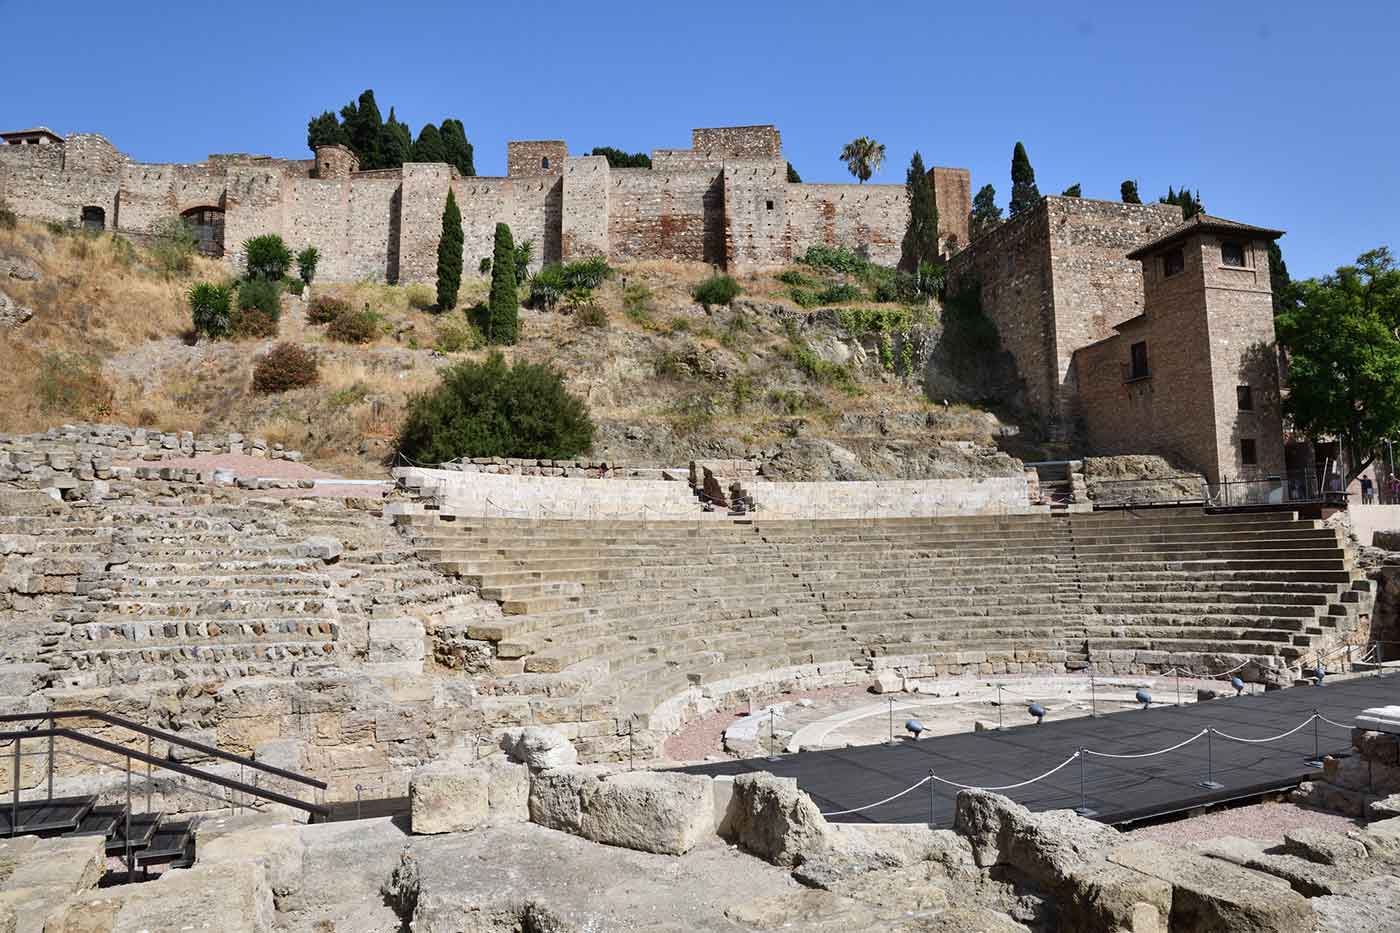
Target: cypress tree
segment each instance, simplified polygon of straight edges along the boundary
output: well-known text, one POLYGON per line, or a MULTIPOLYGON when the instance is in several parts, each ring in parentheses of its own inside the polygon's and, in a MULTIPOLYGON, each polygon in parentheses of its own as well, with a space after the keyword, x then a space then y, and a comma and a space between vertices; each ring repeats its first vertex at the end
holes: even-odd
POLYGON ((466 136, 464 127, 460 120, 449 118, 442 121, 439 131, 448 164, 454 165, 462 176, 475 176, 473 157, 473 148, 466 136))
POLYGON ((421 163, 438 163, 449 162, 448 155, 438 128, 430 123, 423 127, 415 144, 414 142, 411 161, 421 163))
POLYGON ((328 111, 308 121, 307 147, 313 151, 322 146, 336 144, 345 145, 348 140, 346 133, 335 113, 328 111))
POLYGON ((1159 203, 1178 205, 1183 209, 1183 219, 1188 220, 1204 210, 1198 191, 1193 194, 1188 187, 1184 187, 1178 191, 1169 186, 1168 194, 1159 198, 1159 203))
POLYGON ((973 241, 993 230, 1002 222, 1001 210, 995 202, 996 193, 993 185, 987 184, 982 187, 973 198, 971 214, 969 220, 969 236, 973 241))
POLYGON ((934 193, 920 153, 915 151, 906 175, 906 190, 908 195, 910 216, 902 244, 901 257, 901 267, 916 272, 922 264, 937 261, 940 255, 938 232, 938 215, 934 193))
POLYGON ((1075 183, 1065 189, 1062 193, 1063 197, 1079 198, 1082 197, 1082 191, 1080 183, 1075 183))
POLYGON ((801 183, 802 180, 800 175, 790 162, 786 162, 787 183, 801 183))
POLYGON ((1129 179, 1122 182, 1120 188, 1120 195, 1123 203, 1138 204, 1142 203, 1140 197, 1136 180, 1129 179))
POLYGON ((437 302, 440 311, 448 311, 455 307, 462 274, 464 237, 460 212, 453 191, 449 188, 443 213, 441 235, 438 247, 437 268, 437 302))
POLYGON ((356 153, 362 169, 369 170, 385 167, 383 149, 383 122, 372 89, 367 89, 359 96, 358 101, 346 105, 341 112, 349 146, 356 153))
POLYGON ((1014 147, 1011 168, 1012 190, 1008 214, 1013 218, 1035 206, 1041 197, 1035 181, 1035 175, 1023 143, 1018 141, 1014 147))
POLYGON ((504 223, 498 223, 495 232, 487 324, 487 341, 493 344, 515 344, 518 334, 518 316, 519 308, 515 267, 515 249, 510 228, 504 223))
POLYGON ((411 131, 407 125, 397 121, 392 105, 389 116, 382 129, 381 150, 383 161, 382 168, 395 168, 412 159, 413 141, 411 131))

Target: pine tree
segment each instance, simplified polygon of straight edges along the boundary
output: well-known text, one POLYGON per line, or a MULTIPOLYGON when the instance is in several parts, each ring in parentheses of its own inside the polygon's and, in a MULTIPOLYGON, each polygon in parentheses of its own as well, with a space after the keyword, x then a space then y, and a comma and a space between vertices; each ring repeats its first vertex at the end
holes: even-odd
POLYGON ((307 145, 313 152, 321 146, 337 144, 346 145, 348 141, 346 133, 335 113, 328 111, 318 116, 313 118, 308 122, 307 145))
POLYGON ((975 240, 995 229, 1002 221, 1001 210, 995 203, 996 192, 993 185, 987 184, 982 187, 973 199, 969 223, 969 235, 971 240, 975 240))
POLYGON ((1014 147, 1011 167, 1012 189, 1008 215, 1013 218, 1035 206, 1041 197, 1036 185, 1034 172, 1023 143, 1018 141, 1014 147))
POLYGON ((347 104, 341 112, 348 145, 357 155, 362 170, 370 170, 384 167, 382 148, 383 122, 372 89, 367 89, 359 96, 358 101, 347 104))
POLYGON ((429 123, 422 128, 416 141, 413 146, 411 161, 421 163, 442 163, 449 162, 448 154, 438 128, 433 124, 429 123))
POLYGON ((1136 180, 1129 179, 1122 182, 1120 186, 1120 195, 1122 203, 1137 204, 1141 204, 1141 201, 1136 180))
POLYGON ((411 131, 407 125, 397 121, 392 105, 389 116, 383 126, 381 148, 383 163, 380 168, 396 168, 412 158, 413 141, 411 131))
POLYGON ((1199 195, 1199 191, 1192 193, 1186 186, 1178 191, 1169 186, 1168 194, 1159 198, 1159 203, 1179 205, 1182 209, 1184 219, 1188 220, 1205 210, 1199 195))
POLYGON ((439 311, 449 311, 455 307, 462 275, 464 238, 460 211, 453 192, 449 187, 442 218, 442 228, 437 257, 437 300, 439 311))
POLYGON ((462 176, 475 176, 473 156, 473 148, 466 136, 463 124, 460 120, 449 118, 441 122, 439 132, 446 155, 445 161, 455 166, 462 176))
POLYGON ((494 344, 513 344, 517 341, 519 307, 515 269, 515 249, 510 228, 504 223, 497 223, 495 234, 486 333, 488 342, 494 344))
POLYGON ((920 153, 915 151, 906 175, 906 188, 909 204, 909 219, 901 249, 901 267, 910 271, 917 271, 921 265, 937 261, 940 255, 938 229, 938 214, 932 185, 920 153))
POLYGON ((789 183, 801 183, 802 181, 801 177, 789 161, 786 165, 787 181, 789 183))
POLYGON ((1062 197, 1078 198, 1082 198, 1082 191, 1080 183, 1075 183, 1065 189, 1062 193, 1062 197))

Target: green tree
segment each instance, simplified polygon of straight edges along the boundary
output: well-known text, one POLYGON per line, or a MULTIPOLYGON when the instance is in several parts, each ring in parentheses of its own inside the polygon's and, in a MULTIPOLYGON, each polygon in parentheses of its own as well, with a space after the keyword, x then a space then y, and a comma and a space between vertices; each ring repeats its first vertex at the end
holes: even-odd
POLYGON ((250 238, 244 242, 243 247, 246 257, 247 274, 250 279, 259 279, 280 282, 294 258, 292 252, 278 234, 265 234, 250 238))
POLYGON ((612 147, 594 147, 589 154, 593 156, 604 156, 611 168, 652 168, 651 158, 645 153, 628 153, 612 147))
POLYGON ((508 345, 516 343, 518 335, 518 321, 519 309, 515 261, 516 253, 511 230, 506 223, 498 223, 495 229, 494 246, 486 332, 487 343, 508 345))
POLYGON ((939 219, 933 188, 920 153, 915 150, 906 174, 906 187, 910 213, 901 248, 901 267, 911 272, 917 270, 926 263, 936 263, 941 256, 938 231, 939 219))
POLYGON ((320 116, 312 118, 308 123, 307 142, 309 148, 314 152, 317 148, 327 145, 348 145, 348 137, 335 113, 330 111, 325 111, 320 116))
POLYGON ((442 228, 437 257, 437 303, 440 311, 449 311, 455 307, 460 286, 463 264, 464 237, 460 212, 453 191, 449 188, 442 217, 442 228))
POLYGON ((800 175, 790 162, 786 162, 786 179, 788 183, 801 183, 802 180, 800 175))
POLYGON ((1355 265, 1338 268, 1333 275, 1296 283, 1297 302, 1276 317, 1277 334, 1288 355, 1288 393, 1283 408, 1297 430, 1314 437, 1335 436, 1344 454, 1348 483, 1369 466, 1382 440, 1400 434, 1400 273, 1389 250, 1383 247, 1361 254, 1355 265))
POLYGON ((1268 257, 1274 312, 1278 314, 1296 304, 1295 286, 1290 276, 1280 248, 1277 241, 1270 241, 1268 248, 1268 257))
POLYGON ((1120 186, 1120 195, 1122 203, 1138 204, 1142 204, 1136 180, 1129 179, 1122 182, 1120 186))
POLYGON ((351 102, 341 109, 341 115, 348 145, 357 155, 362 170, 369 170, 387 167, 383 150, 384 128, 381 114, 375 101, 373 89, 366 89, 355 102, 351 102))
POLYGON ((318 250, 313 246, 308 246, 296 254, 296 259, 300 276, 305 284, 310 285, 314 278, 320 258, 318 250))
POLYGON ((448 162, 448 154, 441 135, 437 127, 430 123, 423 126, 413 146, 411 161, 421 163, 443 163, 448 162))
POLYGON ((1081 198, 1082 196, 1082 189, 1080 183, 1076 183, 1066 188, 1062 193, 1062 197, 1081 198))
POLYGON ((1013 218, 1035 206, 1041 198, 1035 180, 1035 175, 1023 143, 1018 141, 1014 147, 1011 167, 1012 189, 1008 215, 1013 218))
POLYGON ((469 177, 476 175, 473 158, 473 148, 467 138, 463 124, 460 120, 449 118, 441 122, 439 132, 447 156, 446 161, 455 166, 461 175, 469 177))
POLYGON ((413 139, 410 127, 396 119, 393 106, 391 107, 389 116, 382 129, 381 148, 382 168, 395 168, 412 159, 413 139))
POLYGON ((982 187, 973 198, 971 214, 969 220, 969 239, 975 240, 997 228, 1002 222, 1002 211, 995 201, 996 193, 994 186, 988 183, 982 187))
POLYGON ((1184 187, 1178 191, 1169 186, 1168 193, 1158 199, 1159 203, 1170 204, 1175 204, 1181 207, 1183 211, 1183 219, 1188 220, 1198 214, 1204 212, 1204 207, 1198 192, 1192 193, 1188 188, 1184 187))
POLYGON ((869 137, 861 136, 846 144, 841 151, 839 158, 846 163, 848 170, 862 184, 878 172, 885 156, 885 146, 869 137))
POLYGON ((464 361, 445 369, 437 389, 413 399, 398 438, 398 451, 415 462, 438 463, 462 457, 502 457, 572 459, 590 448, 595 430, 583 400, 568 391, 559 372, 550 366, 519 361, 509 366, 498 350, 480 362, 464 361))

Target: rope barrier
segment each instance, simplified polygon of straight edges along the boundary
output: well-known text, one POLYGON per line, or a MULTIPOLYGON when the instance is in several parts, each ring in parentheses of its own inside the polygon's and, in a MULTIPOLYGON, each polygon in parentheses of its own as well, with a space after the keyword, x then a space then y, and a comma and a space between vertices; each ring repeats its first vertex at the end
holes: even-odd
POLYGON ((1250 739, 1234 736, 1216 729, 1211 729, 1215 734, 1232 741, 1253 744, 1263 744, 1287 737, 1296 733, 1319 718, 1319 714, 1314 714, 1297 726, 1286 732, 1271 737, 1255 739, 1250 739))
POLYGON ((1048 771, 1034 778, 1015 784, 991 787, 963 784, 938 777, 930 774, 930 779, 952 786, 967 790, 1003 791, 1016 789, 1030 785, 1046 778, 1062 769, 1080 757, 1080 753, 1077 751, 1061 763, 1048 771))
POLYGON ((1083 750, 1085 754, 1102 758, 1126 760, 1131 759, 1140 759, 1153 757, 1174 751, 1192 743, 1208 733, 1211 729, 1204 729, 1183 741, 1170 747, 1147 753, 1121 754, 1104 753, 1087 749, 1083 750))
POLYGON ((880 801, 860 807, 836 811, 824 812, 820 815, 826 817, 844 815, 878 807, 901 797, 926 784, 933 778, 925 777, 910 787, 880 801))
POLYGON ((1323 722, 1338 728, 1345 729, 1349 731, 1356 727, 1352 725, 1344 724, 1336 722, 1325 717, 1318 713, 1316 718, 1323 722))

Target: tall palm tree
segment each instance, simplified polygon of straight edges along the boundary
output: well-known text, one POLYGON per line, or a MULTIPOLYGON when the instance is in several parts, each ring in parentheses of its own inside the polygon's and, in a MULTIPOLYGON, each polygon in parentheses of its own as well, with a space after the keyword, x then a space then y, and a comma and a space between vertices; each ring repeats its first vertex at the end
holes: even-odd
POLYGON ((848 169, 862 184, 879 170, 885 155, 885 146, 869 137, 862 136, 846 144, 843 148, 839 158, 847 164, 848 169))

